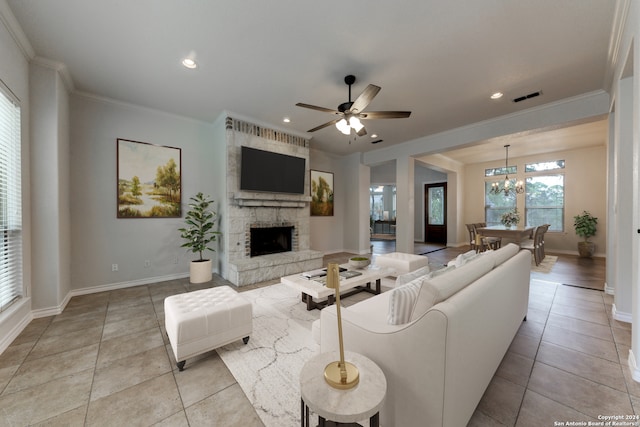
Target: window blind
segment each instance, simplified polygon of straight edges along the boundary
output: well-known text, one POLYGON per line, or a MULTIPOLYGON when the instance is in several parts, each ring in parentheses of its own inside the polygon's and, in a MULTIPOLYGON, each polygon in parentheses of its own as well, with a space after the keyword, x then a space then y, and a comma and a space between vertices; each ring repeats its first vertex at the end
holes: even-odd
POLYGON ((3 239, 0 248, 0 311, 4 310, 23 296, 22 267, 22 220, 21 197, 21 145, 20 122, 20 106, 9 90, 0 83, 0 233, 3 239))

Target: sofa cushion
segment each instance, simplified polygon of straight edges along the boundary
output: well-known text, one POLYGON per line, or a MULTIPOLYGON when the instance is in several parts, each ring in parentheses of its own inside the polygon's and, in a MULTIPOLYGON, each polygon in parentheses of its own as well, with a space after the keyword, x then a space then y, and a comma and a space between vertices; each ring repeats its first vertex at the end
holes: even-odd
POLYGON ((497 266, 501 264, 519 252, 520 248, 519 246, 513 243, 510 243, 498 249, 490 252, 491 253, 486 254, 494 259, 494 265, 497 266))
POLYGON ((391 293, 389 300, 389 307, 388 311, 387 322, 394 325, 404 324, 409 322, 423 281, 423 277, 418 277, 412 281, 396 288, 390 291, 391 293))
POLYGON ((467 286, 493 269, 494 265, 494 258, 487 256, 477 257, 473 262, 468 262, 462 266, 440 275, 424 280, 410 321, 415 320, 421 316, 433 306, 445 300, 467 286))
POLYGON ((396 288, 406 284, 417 278, 425 275, 430 272, 430 268, 428 265, 411 272, 400 275, 396 278, 395 286, 396 288))

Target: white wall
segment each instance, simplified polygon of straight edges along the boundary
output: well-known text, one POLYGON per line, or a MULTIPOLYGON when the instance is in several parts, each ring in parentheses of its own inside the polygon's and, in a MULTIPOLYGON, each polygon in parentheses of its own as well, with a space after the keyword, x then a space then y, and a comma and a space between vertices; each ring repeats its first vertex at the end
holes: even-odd
POLYGON ((38 244, 33 246, 32 256, 38 260, 32 271, 33 308, 39 309, 56 307, 59 311, 63 306, 70 289, 70 270, 71 264, 70 247, 69 176, 69 125, 68 94, 57 70, 32 63, 30 71, 31 125, 31 161, 34 173, 32 177, 32 227, 34 235, 38 237, 38 244))
MULTIPOLYGON (((557 152, 541 155, 510 158, 509 164, 517 166, 518 174, 509 178, 525 181, 524 167, 526 163, 560 160, 565 160, 565 169, 556 171, 565 175, 565 208, 563 232, 548 232, 545 236, 545 245, 549 251, 577 254, 577 242, 581 239, 576 236, 573 225, 573 217, 586 210, 598 218, 598 233, 590 240, 596 243, 596 252, 598 256, 604 256, 606 251, 607 217, 606 193, 607 189, 607 150, 603 140, 603 145, 579 150, 557 152)), ((484 169, 501 166, 500 161, 465 165, 465 200, 463 222, 468 223, 484 222, 484 169)), ((525 208, 525 195, 517 195, 517 208, 524 216, 525 208)))
POLYGON ((178 218, 117 219, 116 140, 120 138, 173 147, 182 148, 182 209, 184 214, 189 198, 200 191, 211 196, 217 202, 224 200, 220 182, 220 156, 226 156, 212 140, 214 125, 143 108, 82 95, 74 95, 71 99, 71 214, 72 222, 71 239, 72 257, 71 286, 74 290, 118 284, 150 283, 162 278, 186 276, 193 255, 179 247, 182 243, 177 229, 183 225, 183 220, 178 218), (111 272, 111 264, 118 264, 118 272, 111 272), (150 267, 144 268, 144 260, 150 260, 150 267))
POLYGON ((315 216, 310 216, 310 231, 311 249, 321 251, 325 253, 333 253, 343 251, 345 247, 344 236, 344 216, 348 185, 344 169, 338 157, 321 151, 310 149, 310 169, 315 170, 334 173, 334 216, 321 217, 315 216))

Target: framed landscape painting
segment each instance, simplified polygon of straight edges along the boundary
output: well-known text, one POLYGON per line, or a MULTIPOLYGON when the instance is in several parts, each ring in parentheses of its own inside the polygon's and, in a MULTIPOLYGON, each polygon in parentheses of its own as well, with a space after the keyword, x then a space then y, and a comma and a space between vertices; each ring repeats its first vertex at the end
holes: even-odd
POLYGON ((334 216, 334 190, 333 173, 311 170, 310 182, 311 184, 311 216, 334 216))
POLYGON ((164 218, 181 217, 181 149, 124 139, 117 139, 117 218, 164 218))

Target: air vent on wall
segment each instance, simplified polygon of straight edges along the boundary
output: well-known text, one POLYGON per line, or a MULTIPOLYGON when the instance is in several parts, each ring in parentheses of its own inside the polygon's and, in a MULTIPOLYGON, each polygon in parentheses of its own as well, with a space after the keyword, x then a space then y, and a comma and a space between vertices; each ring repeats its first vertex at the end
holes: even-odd
POLYGON ((516 103, 519 102, 532 98, 540 96, 542 93, 541 91, 537 91, 523 96, 518 97, 512 100, 516 103))

